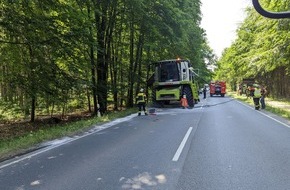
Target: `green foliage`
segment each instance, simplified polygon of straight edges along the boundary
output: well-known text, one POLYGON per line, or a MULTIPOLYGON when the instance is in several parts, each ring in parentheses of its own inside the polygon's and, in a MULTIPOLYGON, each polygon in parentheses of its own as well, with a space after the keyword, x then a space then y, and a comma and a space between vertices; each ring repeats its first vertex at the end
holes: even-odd
POLYGON ((195 69, 199 69, 200 74, 204 80, 209 80, 211 73, 207 70, 205 62, 215 64, 215 58, 207 44, 203 30, 199 26, 201 18, 200 7, 200 0, 165 1, 143 0, 133 0, 91 1, 87 0, 67 1, 54 0, 50 1, 31 1, 21 0, 17 1, 5 0, 0 3, 1 8, 0 35, 0 84, 1 100, 17 105, 25 117, 29 112, 33 120, 33 113, 42 114, 46 108, 46 113, 55 114, 59 109, 65 112, 89 108, 88 104, 92 107, 99 103, 102 111, 107 111, 108 96, 112 98, 115 110, 125 106, 132 106, 133 97, 140 86, 146 86, 146 82, 150 75, 148 68, 150 62, 165 59, 171 59, 179 57, 190 59, 195 69))
POLYGON ((3 123, 7 121, 17 121, 23 119, 23 112, 21 108, 16 104, 14 104, 7 102, 0 101, 0 122, 3 123))
MULTIPOLYGON (((276 97, 281 97, 290 98, 289 94, 290 90, 289 85, 285 85, 285 81, 290 80, 290 72, 289 74, 290 63, 289 59, 290 55, 290 38, 289 34, 290 28, 290 23, 289 19, 280 20, 276 20, 265 18, 260 15, 252 8, 248 8, 246 18, 237 31, 237 38, 228 49, 225 50, 221 58, 218 62, 218 69, 216 73, 216 78, 223 78, 229 82, 234 90, 236 89, 236 85, 241 82, 243 78, 255 78, 260 83, 267 86, 271 96, 276 97)), ((287 10, 290 4, 290 0, 282 1, 276 1, 273 0, 269 1, 262 1, 265 8, 269 10, 276 11, 287 10)))

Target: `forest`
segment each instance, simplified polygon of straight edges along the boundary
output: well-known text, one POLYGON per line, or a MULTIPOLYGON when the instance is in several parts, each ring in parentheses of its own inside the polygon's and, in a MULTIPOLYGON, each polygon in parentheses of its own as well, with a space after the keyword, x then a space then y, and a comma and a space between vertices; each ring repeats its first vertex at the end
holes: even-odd
MULTIPOLYGON (((145 88, 150 98, 150 89, 146 86, 146 82, 152 74, 151 63, 156 61, 179 58, 185 58, 190 60, 194 68, 198 70, 201 86, 206 81, 214 79, 227 81, 231 90, 236 90, 240 82, 245 78, 253 78, 266 87, 271 97, 276 98, 290 99, 290 88, 288 84, 290 80, 290 19, 268 19, 258 14, 252 7, 248 7, 246 11, 247 17, 239 26, 236 37, 231 46, 225 49, 221 57, 217 58, 208 44, 206 34, 200 25, 202 17, 200 8, 201 0, 168 0, 164 1, 148 0, 36 0, 1 0, 0 8, 0 122, 28 118, 32 123, 39 116, 65 115, 69 113, 85 111, 96 115, 99 109, 102 115, 111 110, 120 110, 134 107, 134 97, 140 88, 145 88), (207 69, 207 65, 217 65, 217 69, 212 73, 207 69)), ((290 9, 290 0, 261 0, 262 5, 269 10, 282 11, 290 9)))
POLYGON ((205 31, 199 26, 202 16, 200 10, 201 0, 169 0, 163 1, 147 0, 12 0, 2 0, 0 4, 0 107, 0 118, 2 122, 27 118, 33 123, 38 116, 46 115, 52 117, 57 114, 64 116, 69 113, 80 111, 86 111, 96 115, 99 109, 102 115, 109 110, 118 110, 134 107, 134 97, 140 88, 145 88, 149 94, 146 82, 152 73, 150 69, 150 63, 160 60, 180 58, 185 58, 190 60, 194 68, 198 70, 202 80, 210 80, 212 74, 207 68, 207 64, 216 64, 216 57, 207 42, 205 31))
MULTIPOLYGON (((290 19, 272 19, 266 18, 260 15, 252 8, 248 8, 246 11, 246 19, 240 25, 237 31, 237 35, 236 39, 229 48, 225 49, 221 57, 218 61, 218 68, 215 73, 215 78, 222 78, 228 82, 233 90, 237 90, 239 84, 246 78, 253 78, 259 83, 266 87, 269 94, 272 98, 290 100, 290 86, 288 85, 290 81, 290 19)), ((263 7, 272 12, 290 11, 290 0, 270 0, 268 1, 264 0, 260 1, 263 7)))

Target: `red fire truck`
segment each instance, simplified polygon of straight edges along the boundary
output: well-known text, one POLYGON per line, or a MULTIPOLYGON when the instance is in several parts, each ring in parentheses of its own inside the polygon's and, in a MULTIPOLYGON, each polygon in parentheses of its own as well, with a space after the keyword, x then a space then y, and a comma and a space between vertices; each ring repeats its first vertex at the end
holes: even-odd
POLYGON ((212 81, 210 84, 210 96, 212 97, 214 95, 220 95, 221 97, 225 97, 224 96, 226 93, 226 82, 224 81, 212 81))

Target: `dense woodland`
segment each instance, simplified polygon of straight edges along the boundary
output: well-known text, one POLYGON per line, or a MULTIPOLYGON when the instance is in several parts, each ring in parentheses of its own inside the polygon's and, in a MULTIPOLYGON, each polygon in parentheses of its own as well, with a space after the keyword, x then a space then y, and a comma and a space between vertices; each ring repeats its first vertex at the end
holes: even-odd
POLYGON ((33 122, 38 115, 44 115, 65 114, 80 110, 86 110, 92 113, 97 113, 99 103, 101 114, 105 113, 108 109, 117 110, 121 108, 134 106, 134 97, 140 88, 146 88, 146 80, 151 76, 150 64, 154 61, 172 59, 179 57, 189 59, 203 80, 210 80, 211 73, 206 69, 206 64, 215 64, 216 57, 208 45, 204 31, 200 26, 201 17, 200 6, 200 0, 76 0, 2 0, 0 4, 0 105, 0 120, 5 121, 7 113, 12 110, 10 116, 23 118, 27 115, 33 122))
MULTIPOLYGON (((216 57, 207 43, 205 31, 199 26, 202 16, 200 10, 200 0, 100 0, 2 0, 0 6, 0 120, 26 117, 33 121, 40 115, 66 114, 78 111, 86 111, 97 114, 99 103, 101 114, 106 113, 108 109, 117 110, 127 107, 133 107, 135 94, 142 86, 151 96, 146 84, 147 79, 151 76, 150 63, 155 61, 167 59, 182 58, 190 59, 193 67, 199 71, 201 85, 206 81, 211 80, 211 74, 206 68, 208 64, 216 64, 216 57)), ((237 37, 230 47, 224 50, 221 58, 217 61, 218 67, 214 74, 216 79, 227 81, 229 87, 235 90, 243 78, 254 78, 260 83, 265 85, 273 98, 290 98, 290 72, 290 19, 273 20, 265 18, 256 13, 251 7, 246 10, 247 17, 237 31, 237 37)), ((290 0, 262 0, 263 6, 270 10, 277 11, 290 10, 290 0)))
MULTIPOLYGON (((290 19, 280 19, 276 20, 263 17, 256 12, 253 8, 249 8, 246 10, 247 16, 246 18, 237 31, 237 37, 230 47, 226 49, 218 62, 218 68, 216 74, 216 78, 224 78, 231 86, 235 90, 243 78, 253 78, 262 85, 266 86, 270 96, 277 98, 290 99, 290 19)), ((273 12, 284 11, 290 10, 290 0, 264 0, 259 2, 261 2, 263 7, 273 12)))

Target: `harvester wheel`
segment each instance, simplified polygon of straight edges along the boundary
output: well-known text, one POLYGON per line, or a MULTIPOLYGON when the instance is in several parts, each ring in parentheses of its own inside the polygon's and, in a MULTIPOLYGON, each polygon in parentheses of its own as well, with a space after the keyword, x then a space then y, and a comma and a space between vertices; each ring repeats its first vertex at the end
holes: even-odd
POLYGON ((191 89, 189 88, 191 87, 185 86, 183 90, 183 94, 185 94, 188 102, 189 107, 192 107, 190 108, 194 107, 194 100, 191 89))

